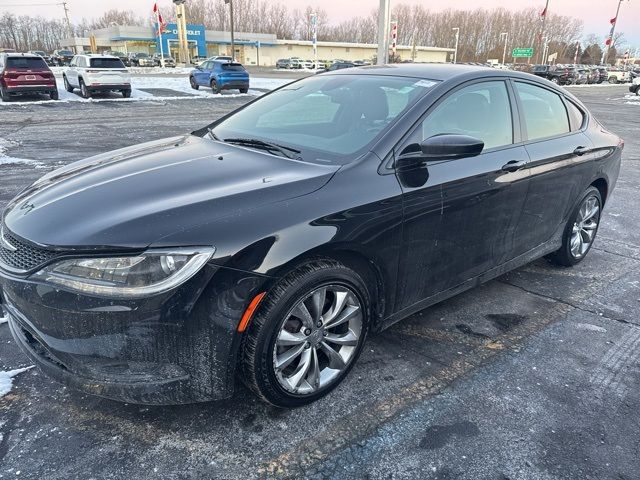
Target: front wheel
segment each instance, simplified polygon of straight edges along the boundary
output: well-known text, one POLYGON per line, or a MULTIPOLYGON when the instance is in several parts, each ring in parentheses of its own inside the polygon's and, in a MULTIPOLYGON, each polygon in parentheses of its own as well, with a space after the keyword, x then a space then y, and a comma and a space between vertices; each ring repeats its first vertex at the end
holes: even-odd
POLYGON ((557 77, 553 77, 551 80, 551 82, 557 85, 561 84, 560 83, 559 78, 557 77))
POLYGON ((197 90, 199 89, 199 85, 196 82, 193 76, 189 78, 190 84, 192 89, 197 90))
POLYGON ((547 257, 552 262, 562 266, 573 266, 584 260, 591 248, 595 239, 599 226, 602 207, 602 198, 598 189, 594 187, 589 187, 583 196, 580 202, 572 213, 564 231, 562 247, 547 257))
POLYGON ((67 92, 71 93, 75 90, 74 89, 70 84, 66 76, 67 75, 63 76, 63 80, 65 89, 67 92))
POLYGON ((361 351, 368 331, 370 314, 370 300, 366 286, 360 275, 343 265, 332 260, 317 260, 301 266, 287 275, 268 292, 249 327, 243 342, 241 366, 242 370, 242 379, 259 397, 275 406, 289 408, 309 404, 322 397, 338 386, 353 366, 361 351))

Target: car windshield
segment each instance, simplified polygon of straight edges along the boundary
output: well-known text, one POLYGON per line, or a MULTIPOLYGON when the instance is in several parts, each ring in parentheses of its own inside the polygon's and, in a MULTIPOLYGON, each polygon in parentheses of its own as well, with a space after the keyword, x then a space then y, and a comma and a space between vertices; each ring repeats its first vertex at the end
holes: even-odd
POLYGON ((41 57, 9 57, 6 64, 8 68, 23 69, 48 69, 47 65, 41 57))
POLYGON ((62 50, 58 52, 60 53, 58 54, 63 55, 67 55, 71 56, 74 54, 71 51, 67 50, 62 50))
POLYGON ((265 96, 222 121, 212 124, 211 133, 221 140, 239 138, 257 140, 278 144, 301 151, 300 157, 306 161, 340 164, 349 161, 343 157, 361 152, 377 138, 389 125, 396 118, 439 82, 425 79, 401 77, 366 75, 343 75, 337 76, 321 75, 295 82, 265 96))
POLYGON ((122 62, 119 58, 90 58, 90 68, 117 69, 121 69, 126 68, 122 62))
POLYGON ((136 56, 138 58, 148 58, 148 54, 144 53, 137 53, 136 56))

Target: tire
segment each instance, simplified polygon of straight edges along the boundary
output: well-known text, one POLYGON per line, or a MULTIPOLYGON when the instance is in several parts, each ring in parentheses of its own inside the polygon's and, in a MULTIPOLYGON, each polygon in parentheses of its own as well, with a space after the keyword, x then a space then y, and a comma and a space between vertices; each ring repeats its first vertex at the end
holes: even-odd
POLYGON ((65 90, 70 93, 73 93, 74 89, 74 87, 70 85, 66 76, 66 74, 63 78, 65 90))
POLYGON ((81 96, 86 99, 92 98, 91 97, 91 93, 87 88, 83 80, 81 79, 79 79, 79 84, 81 92, 81 96))
POLYGON ((241 92, 239 93, 243 94, 247 94, 249 89, 247 88, 242 88, 238 90, 241 92))
POLYGON ((609 83, 616 84, 618 83, 618 81, 617 77, 610 77, 608 80, 609 83))
POLYGON ((1 87, 0 88, 0 98, 1 98, 3 102, 9 102, 11 99, 10 95, 1 87))
POLYGON ((124 98, 130 98, 132 93, 131 89, 125 89, 121 91, 121 92, 124 98))
POLYGON ((58 90, 57 90, 50 92, 50 94, 49 95, 51 100, 55 100, 55 101, 59 100, 59 94, 58 90))
POLYGON ((573 266, 583 261, 589 252, 596 237, 599 226, 602 209, 602 199, 599 190, 591 185, 586 191, 581 198, 579 203, 573 211, 563 233, 563 240, 561 248, 547 257, 554 264, 567 267, 573 266), (590 214, 589 201, 594 201, 594 207, 597 206, 597 211, 587 218, 583 219, 585 213, 590 214), (579 239, 580 243, 577 255, 575 248, 577 244, 572 242, 572 239, 579 239), (589 243, 585 241, 590 238, 589 243))
POLYGON ((559 78, 557 77, 552 77, 551 82, 557 85, 561 84, 560 83, 559 78))
POLYGON ((298 267, 283 278, 268 292, 258 309, 243 339, 240 363, 241 380, 261 399, 277 407, 290 408, 309 404, 328 394, 341 383, 355 363, 361 351, 368 333, 371 303, 367 288, 360 275, 336 261, 318 259, 298 267), (322 310, 327 324, 317 323, 318 315, 310 300, 322 297, 320 292, 326 288, 326 295, 322 310), (339 311, 334 320, 347 312, 348 321, 337 326, 325 328, 331 323, 331 313, 334 307, 339 311), (311 314, 304 323, 292 312, 302 303, 311 306, 306 310, 311 314), (293 358, 278 370, 275 364, 283 358, 293 358), (334 343, 328 338, 345 340, 349 336, 349 345, 334 343), (283 332, 288 335, 286 341, 296 341, 280 346, 283 332), (301 368, 304 372, 297 383, 294 379, 301 368), (339 298, 345 299, 341 308, 337 308, 339 298), (295 355, 286 356, 294 350, 298 351, 295 355), (329 345, 339 345, 335 350, 329 345), (328 368, 334 360, 334 367, 328 368), (306 370, 301 367, 308 365, 306 370), (322 378, 318 372, 323 372, 322 378))
POLYGON ((195 81, 194 77, 190 77, 189 79, 190 83, 192 89, 197 90, 199 89, 199 86, 195 81))
POLYGON ((212 79, 210 82, 210 86, 213 93, 216 94, 221 94, 220 89, 216 81, 212 79))

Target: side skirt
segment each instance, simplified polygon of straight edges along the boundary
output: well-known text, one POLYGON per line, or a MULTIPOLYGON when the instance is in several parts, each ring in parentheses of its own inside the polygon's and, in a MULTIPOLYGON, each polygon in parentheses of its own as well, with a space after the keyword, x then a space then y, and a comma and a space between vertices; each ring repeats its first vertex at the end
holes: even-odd
POLYGON ((467 280, 457 286, 438 293, 401 310, 388 317, 381 322, 379 330, 384 330, 401 320, 433 305, 443 301, 465 291, 480 285, 498 277, 510 271, 525 265, 539 258, 558 250, 562 245, 562 235, 565 225, 562 225, 550 241, 539 246, 494 268, 487 271, 480 275, 467 280))

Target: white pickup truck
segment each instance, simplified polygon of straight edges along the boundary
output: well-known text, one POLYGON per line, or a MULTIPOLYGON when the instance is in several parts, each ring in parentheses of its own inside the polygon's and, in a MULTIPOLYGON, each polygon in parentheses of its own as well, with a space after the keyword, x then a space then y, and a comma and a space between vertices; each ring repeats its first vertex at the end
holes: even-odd
POLYGON ((636 76, 633 80, 633 82, 631 86, 629 86, 629 91, 637 95, 640 95, 640 76, 636 76))
POLYGON ((609 70, 608 75, 608 82, 613 84, 622 83, 627 83, 631 82, 631 72, 622 70, 609 70))

